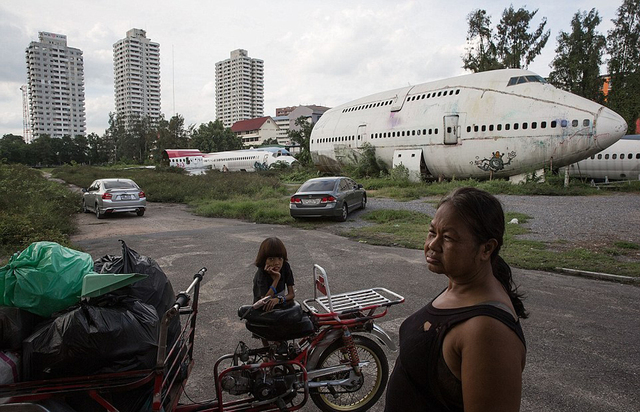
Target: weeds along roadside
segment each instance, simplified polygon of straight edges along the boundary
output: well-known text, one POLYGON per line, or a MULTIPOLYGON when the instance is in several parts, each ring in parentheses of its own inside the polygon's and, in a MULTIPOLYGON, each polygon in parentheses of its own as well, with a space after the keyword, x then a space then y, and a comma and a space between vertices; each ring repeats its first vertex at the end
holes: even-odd
POLYGON ((23 250, 33 242, 44 240, 52 241, 70 247, 69 237, 75 230, 74 214, 80 211, 81 199, 80 195, 65 189, 61 190, 61 184, 45 179, 41 172, 22 165, 12 165, 0 164, 0 231, 0 264, 4 264, 13 253, 23 250))
MULTIPOLYGON (((288 199, 301 183, 318 174, 311 170, 299 170, 253 173, 228 173, 212 172, 197 176, 190 176, 175 168, 161 169, 144 169, 100 168, 74 165, 54 169, 53 175, 77 186, 86 187, 97 178, 120 177, 133 179, 146 191, 149 201, 184 203, 193 207, 194 213, 204 216, 240 219, 257 223, 286 224, 305 229, 310 229, 334 225, 335 223, 324 220, 295 221, 289 216, 288 199)), ((508 224, 503 256, 515 267, 543 270, 553 270, 560 267, 639 276, 640 264, 629 260, 630 255, 637 256, 640 245, 613 243, 599 253, 578 249, 560 251, 545 243, 519 239, 517 235, 527 230, 521 226, 508 224)), ((433 196, 438 197, 459 186, 475 186, 495 194, 542 195, 591 195, 603 192, 577 181, 565 189, 561 178, 549 175, 543 183, 532 181, 522 185, 516 185, 503 181, 481 182, 473 180, 462 180, 432 184, 414 183, 402 176, 387 176, 371 178, 354 177, 365 186, 370 197, 387 197, 399 200, 410 200, 433 196)), ((430 217, 424 214, 394 210, 365 212, 362 216, 370 223, 364 227, 342 231, 341 234, 362 242, 421 249, 430 217)), ((630 185, 618 191, 640 191, 640 186, 630 185)), ((517 216, 521 222, 529 217, 523 215, 507 214, 507 220, 517 216)), ((80 199, 76 198, 77 203, 72 205, 71 215, 79 209, 80 199)), ((57 236, 65 244, 72 229, 65 236, 57 236)), ((25 240, 21 245, 28 245, 32 240, 25 240)))

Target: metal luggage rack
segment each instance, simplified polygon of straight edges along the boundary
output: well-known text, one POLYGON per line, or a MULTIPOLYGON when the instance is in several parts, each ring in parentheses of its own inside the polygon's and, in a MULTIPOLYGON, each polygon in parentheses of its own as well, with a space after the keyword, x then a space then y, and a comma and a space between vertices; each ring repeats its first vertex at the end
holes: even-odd
POLYGON ((342 314, 364 310, 374 309, 377 307, 389 306, 403 302, 405 298, 385 288, 375 288, 344 293, 333 295, 330 292, 328 278, 326 272, 323 268, 316 264, 313 269, 314 281, 314 298, 305 300, 303 304, 310 312, 318 314, 323 313, 331 313, 342 314), (321 296, 317 295, 319 291, 321 296))

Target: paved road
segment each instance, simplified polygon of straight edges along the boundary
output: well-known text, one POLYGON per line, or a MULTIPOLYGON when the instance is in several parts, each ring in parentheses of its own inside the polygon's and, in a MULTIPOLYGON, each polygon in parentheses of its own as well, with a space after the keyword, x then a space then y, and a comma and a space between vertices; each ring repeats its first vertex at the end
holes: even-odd
MULTIPOLYGON (((213 363, 218 356, 233 351, 238 339, 257 345, 236 316, 236 307, 251 300, 251 282, 255 268, 251 266, 260 242, 267 236, 279 236, 287 246, 295 276, 297 299, 312 297, 311 269, 314 262, 323 266, 329 274, 333 292, 342 292, 377 286, 386 287, 406 296, 406 304, 395 306, 379 324, 397 341, 397 329, 404 318, 425 304, 446 285, 446 279, 428 271, 421 251, 361 244, 323 231, 305 231, 282 226, 250 224, 231 220, 202 218, 190 215, 184 206, 152 204, 144 217, 114 216, 99 221, 92 215, 79 215, 80 231, 72 240, 95 258, 108 254, 120 254, 118 239, 124 239, 134 250, 157 260, 170 278, 176 291, 186 288, 195 272, 205 265, 208 271, 201 293, 201 305, 195 354, 196 363, 186 393, 194 400, 204 400, 213 396, 213 363)), ((523 323, 528 345, 528 360, 524 375, 522 411, 542 411, 625 412, 640 410, 640 287, 534 271, 514 270, 515 279, 527 296, 525 303, 532 316, 523 323)), ((382 411, 382 399, 372 410, 382 411)), ((315 411, 316 407, 311 404, 304 411, 315 411)), ((389 353, 391 365, 397 355, 389 353)))

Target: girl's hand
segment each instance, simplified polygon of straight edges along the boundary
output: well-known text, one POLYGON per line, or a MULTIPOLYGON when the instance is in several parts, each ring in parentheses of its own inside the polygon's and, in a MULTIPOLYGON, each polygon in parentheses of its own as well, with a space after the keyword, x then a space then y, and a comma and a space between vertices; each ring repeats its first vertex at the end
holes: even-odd
POLYGON ((277 298, 272 298, 270 299, 269 299, 265 306, 264 310, 266 311, 270 311, 278 304, 280 300, 277 298))
POLYGON ((269 274, 273 281, 279 281, 279 280, 281 276, 280 272, 277 271, 272 268, 274 267, 269 266, 265 266, 265 269, 264 269, 267 274, 269 274))

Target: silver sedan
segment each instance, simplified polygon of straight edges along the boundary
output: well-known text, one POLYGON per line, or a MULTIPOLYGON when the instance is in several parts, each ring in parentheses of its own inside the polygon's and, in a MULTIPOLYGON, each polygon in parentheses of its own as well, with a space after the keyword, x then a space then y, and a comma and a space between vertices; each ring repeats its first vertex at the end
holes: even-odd
POLYGON ((83 188, 83 202, 82 207, 84 212, 94 212, 99 220, 106 214, 125 212, 136 212, 138 216, 143 216, 146 209, 146 195, 134 181, 130 179, 113 178, 111 179, 99 179, 94 181, 89 188, 83 188))
POLYGON ((322 216, 333 217, 340 221, 346 221, 349 213, 359 208, 365 208, 367 200, 366 192, 362 185, 347 177, 324 177, 307 180, 290 199, 290 214, 293 218, 314 217, 320 217, 322 216))

